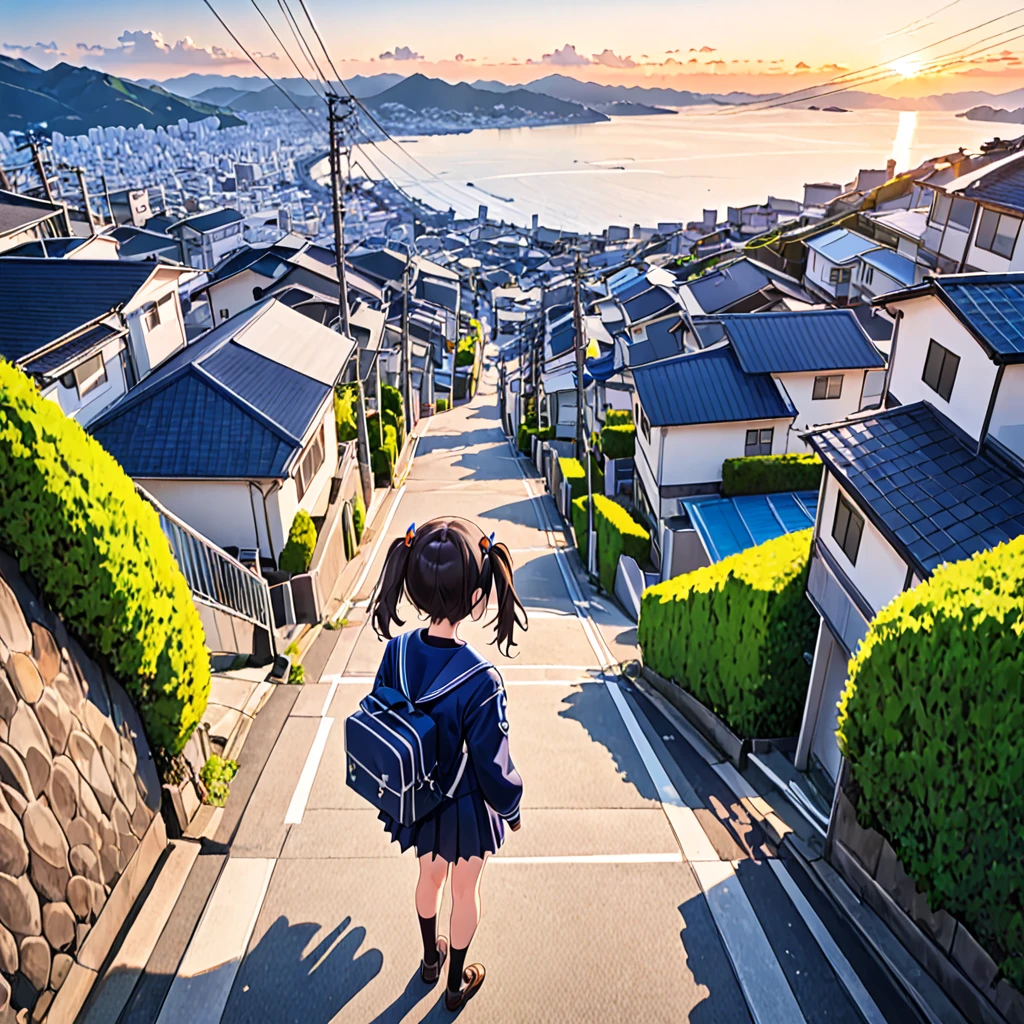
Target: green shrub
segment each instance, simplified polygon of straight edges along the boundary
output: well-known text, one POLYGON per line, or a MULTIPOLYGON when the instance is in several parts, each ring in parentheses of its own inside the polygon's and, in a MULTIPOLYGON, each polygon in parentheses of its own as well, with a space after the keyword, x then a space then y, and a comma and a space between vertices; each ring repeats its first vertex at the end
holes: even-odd
POLYGON ((475 337, 468 337, 461 339, 458 343, 456 358, 456 367, 473 366, 475 359, 477 341, 475 337))
POLYGON ((385 416, 384 421, 386 425, 389 421, 395 426, 399 450, 404 445, 405 435, 405 419, 404 400, 399 389, 391 385, 383 384, 381 388, 381 400, 385 416), (388 411, 393 414, 394 419, 390 420, 387 416, 388 411))
POLYGON ((739 736, 765 738, 795 735, 799 729, 809 677, 804 653, 813 650, 819 619, 805 595, 812 530, 807 530, 774 539, 708 566, 647 588, 642 597, 638 636, 645 663, 658 674, 675 681, 716 714, 739 736))
POLYGON ((222 807, 226 804, 229 794, 229 786, 238 769, 237 761, 226 759, 213 753, 208 759, 200 771, 200 776, 207 792, 205 802, 210 805, 217 807, 222 807))
POLYGON ((605 414, 605 425, 633 425, 633 420, 632 412, 629 410, 622 410, 608 409, 605 414))
POLYGON ((364 499, 361 491, 357 490, 354 496, 352 510, 353 524, 357 543, 361 542, 365 527, 366 513, 366 508, 364 499))
POLYGON ((838 738, 860 792, 858 818, 886 834, 906 871, 928 898, 932 911, 945 910, 963 922, 995 959, 1010 982, 1024 989, 1024 862, 1021 851, 1024 818, 1024 536, 969 559, 939 568, 928 581, 896 597, 874 620, 850 668, 850 678, 840 705, 838 738))
POLYGON ((338 441, 343 442, 354 440, 358 435, 357 414, 358 392, 358 384, 338 384, 335 389, 334 404, 338 441))
POLYGON ((290 684, 300 684, 304 683, 304 667, 300 664, 292 664, 290 670, 288 682, 290 684))
POLYGON ((818 456, 812 453, 791 453, 780 455, 754 456, 724 460, 722 474, 722 492, 725 497, 795 491, 818 490, 823 466, 818 456))
POLYGON ((604 494, 604 472, 593 453, 590 455, 591 467, 591 485, 592 491, 596 494, 604 494))
POLYGON ((530 436, 536 435, 541 441, 554 439, 555 433, 555 427, 549 427, 545 428, 529 427, 524 423, 520 423, 517 442, 519 450, 527 455, 531 454, 530 436))
POLYGON ((295 514, 290 529, 288 539, 280 554, 279 563, 280 570, 294 575, 306 572, 309 567, 317 542, 317 531, 312 519, 305 510, 299 509, 295 514))
MULTIPOLYGON (((623 507, 611 499, 594 491, 594 530, 597 543, 597 556, 598 578, 603 589, 610 593, 614 592, 614 584, 619 555, 624 554, 634 558, 641 566, 648 562, 650 550, 650 534, 635 522, 623 507)), ((573 502, 573 521, 581 556, 586 566, 587 500, 585 495, 573 502)))
POLYGON ((635 451, 635 425, 631 423, 613 424, 606 423, 601 432, 601 449, 605 457, 612 459, 633 458, 635 451))
POLYGON ((586 472, 580 461, 573 457, 560 457, 558 461, 562 475, 569 485, 571 495, 573 499, 586 495, 587 491, 586 480, 586 472))
POLYGON ((384 428, 384 439, 382 444, 371 452, 371 467, 375 475, 376 482, 382 486, 389 486, 393 483, 395 466, 397 459, 397 434, 394 426, 386 424, 384 428))
POLYGON ((171 755, 179 754, 205 710, 210 688, 209 657, 199 616, 153 507, 142 498, 116 461, 55 403, 41 397, 33 383, 12 366, 0 360, 0 543, 18 558, 22 570, 33 575, 48 602, 92 653, 107 657, 112 672, 125 684, 141 713, 152 746, 171 755))
POLYGON ((438 398, 436 402, 436 411, 439 413, 447 411, 449 407, 449 399, 445 397, 441 398, 438 398))

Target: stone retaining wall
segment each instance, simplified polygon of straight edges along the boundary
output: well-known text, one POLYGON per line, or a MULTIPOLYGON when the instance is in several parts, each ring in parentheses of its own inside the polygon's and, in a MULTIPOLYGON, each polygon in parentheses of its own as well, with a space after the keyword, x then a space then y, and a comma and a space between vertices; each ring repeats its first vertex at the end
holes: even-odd
POLYGON ((139 718, 122 687, 88 658, 52 612, 36 599, 11 558, 0 555, 0 1024, 14 1022, 17 1010, 28 1010, 31 1021, 73 1022, 117 934, 167 843, 160 807, 160 780, 139 718))

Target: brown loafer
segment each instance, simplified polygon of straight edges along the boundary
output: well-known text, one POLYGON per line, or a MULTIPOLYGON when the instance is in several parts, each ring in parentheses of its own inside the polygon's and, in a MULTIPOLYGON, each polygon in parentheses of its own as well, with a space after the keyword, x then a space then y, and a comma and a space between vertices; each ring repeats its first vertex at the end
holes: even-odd
POLYGON ((484 981, 485 975, 485 968, 480 964, 473 964, 465 968, 462 979, 463 987, 457 992, 453 992, 447 989, 445 993, 445 1007, 452 1012, 460 1010, 476 993, 484 981))
POLYGON ((432 965, 428 965, 421 959, 421 966, 420 975, 423 982, 431 985, 435 984, 441 975, 442 969, 446 961, 448 950, 448 942, 446 938, 442 936, 437 939, 436 947, 438 951, 438 959, 436 963, 432 965))

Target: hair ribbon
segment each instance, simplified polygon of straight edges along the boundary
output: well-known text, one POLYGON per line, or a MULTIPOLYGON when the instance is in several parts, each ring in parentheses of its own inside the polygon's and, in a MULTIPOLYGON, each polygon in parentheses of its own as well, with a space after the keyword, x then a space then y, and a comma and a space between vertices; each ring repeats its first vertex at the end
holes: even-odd
POLYGON ((493 532, 488 536, 481 537, 479 544, 482 550, 487 553, 493 545, 495 540, 495 533, 493 532))
POLYGON ((411 523, 407 529, 405 536, 405 546, 409 548, 412 544, 416 534, 416 528, 415 523, 411 523))

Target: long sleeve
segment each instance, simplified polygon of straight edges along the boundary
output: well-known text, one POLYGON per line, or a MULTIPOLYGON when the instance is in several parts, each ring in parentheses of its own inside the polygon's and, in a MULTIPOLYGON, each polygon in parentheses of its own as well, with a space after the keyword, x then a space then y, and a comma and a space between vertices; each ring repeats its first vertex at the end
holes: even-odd
POLYGON ((485 800, 504 819, 514 828, 520 817, 519 807, 523 789, 522 780, 511 760, 509 748, 505 690, 500 680, 494 679, 492 691, 482 687, 480 700, 474 699, 474 705, 467 710, 465 722, 467 748, 485 800))

